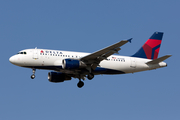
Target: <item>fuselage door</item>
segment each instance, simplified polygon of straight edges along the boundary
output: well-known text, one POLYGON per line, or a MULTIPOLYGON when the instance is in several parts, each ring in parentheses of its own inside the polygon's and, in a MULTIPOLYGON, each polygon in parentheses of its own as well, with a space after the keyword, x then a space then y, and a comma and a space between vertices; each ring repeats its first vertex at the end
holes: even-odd
POLYGON ((33 51, 33 59, 38 59, 38 51, 36 47, 33 51))
POLYGON ((131 63, 130 67, 132 68, 136 68, 136 63, 135 58, 131 58, 131 63))

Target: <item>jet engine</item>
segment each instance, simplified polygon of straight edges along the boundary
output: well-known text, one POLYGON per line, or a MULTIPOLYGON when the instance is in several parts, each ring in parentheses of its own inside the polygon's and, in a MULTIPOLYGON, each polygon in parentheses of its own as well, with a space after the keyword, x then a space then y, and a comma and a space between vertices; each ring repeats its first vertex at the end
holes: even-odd
POLYGON ((51 82, 63 82, 69 80, 71 80, 71 77, 70 77, 64 73, 56 72, 49 72, 48 75, 48 80, 51 82))
POLYGON ((62 62, 62 68, 65 69, 72 69, 85 68, 87 66, 84 62, 74 59, 64 59, 62 62))

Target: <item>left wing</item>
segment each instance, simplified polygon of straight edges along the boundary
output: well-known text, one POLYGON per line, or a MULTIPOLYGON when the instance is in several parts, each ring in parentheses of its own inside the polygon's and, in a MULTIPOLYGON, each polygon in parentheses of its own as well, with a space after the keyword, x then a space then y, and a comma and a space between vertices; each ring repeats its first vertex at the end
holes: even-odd
POLYGON ((88 55, 84 57, 80 58, 80 60, 84 62, 90 67, 94 70, 99 64, 102 60, 107 59, 107 57, 108 57, 115 53, 119 53, 117 52, 122 49, 119 48, 128 42, 131 42, 132 38, 128 40, 123 40, 117 43, 112 45, 100 50, 88 55))

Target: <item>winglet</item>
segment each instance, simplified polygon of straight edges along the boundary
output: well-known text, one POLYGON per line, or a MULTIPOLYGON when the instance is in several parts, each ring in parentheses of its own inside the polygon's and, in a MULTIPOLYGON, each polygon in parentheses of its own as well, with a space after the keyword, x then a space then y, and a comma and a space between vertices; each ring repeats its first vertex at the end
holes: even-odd
POLYGON ((128 39, 127 41, 131 43, 133 38, 128 39))
POLYGON ((157 64, 163 61, 172 56, 173 55, 166 55, 164 56, 151 61, 150 61, 145 64, 157 64))

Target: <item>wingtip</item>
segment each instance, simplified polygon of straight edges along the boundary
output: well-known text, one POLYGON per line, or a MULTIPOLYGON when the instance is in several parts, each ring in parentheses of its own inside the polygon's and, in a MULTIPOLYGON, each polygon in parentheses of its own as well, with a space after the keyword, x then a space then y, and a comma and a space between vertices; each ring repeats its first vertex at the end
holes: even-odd
POLYGON ((127 41, 131 43, 133 38, 128 39, 127 41))
POLYGON ((173 55, 169 54, 167 55, 164 56, 170 57, 173 55))
POLYGON ((173 55, 168 54, 170 55, 166 55, 166 56, 171 57, 173 55))

